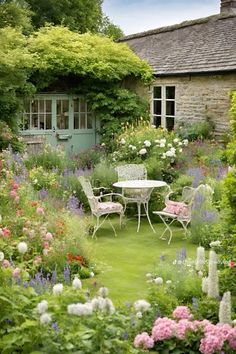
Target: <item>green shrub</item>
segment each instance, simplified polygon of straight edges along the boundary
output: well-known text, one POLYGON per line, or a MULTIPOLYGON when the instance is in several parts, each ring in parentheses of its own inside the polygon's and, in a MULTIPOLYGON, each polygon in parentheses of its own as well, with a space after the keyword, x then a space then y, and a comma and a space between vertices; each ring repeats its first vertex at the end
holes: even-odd
POLYGON ((180 122, 177 126, 175 130, 178 135, 179 135, 181 139, 188 139, 189 141, 193 141, 199 139, 203 140, 204 139, 208 139, 212 138, 213 134, 214 124, 208 120, 203 121, 187 123, 188 122, 180 122))
POLYGON ((15 151, 23 151, 24 147, 24 145, 22 141, 19 138, 9 127, 6 122, 0 121, 0 151, 7 149, 10 145, 14 152, 15 151))

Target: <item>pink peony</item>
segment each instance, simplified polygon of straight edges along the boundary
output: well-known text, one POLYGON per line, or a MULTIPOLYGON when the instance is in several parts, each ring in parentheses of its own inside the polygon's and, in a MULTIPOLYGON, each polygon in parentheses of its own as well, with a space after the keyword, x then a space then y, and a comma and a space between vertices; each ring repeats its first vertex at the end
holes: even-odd
POLYGON ((209 334, 201 339, 200 346, 200 348, 199 349, 202 354, 212 354, 221 350, 223 346, 224 342, 223 338, 221 336, 217 336, 212 334, 209 334))
POLYGON ((12 273, 13 278, 19 278, 21 271, 21 269, 19 268, 15 268, 12 273))
POLYGON ((48 231, 44 237, 45 240, 48 241, 52 240, 53 239, 53 235, 49 232, 48 231))
POLYGON ((44 242, 43 245, 44 249, 49 249, 49 243, 48 242, 44 242))
POLYGON ((2 266, 5 268, 9 268, 11 265, 9 261, 5 259, 2 261, 2 266))
POLYGON ((184 306, 178 306, 173 312, 172 316, 178 319, 192 319, 192 315, 191 315, 189 310, 188 307, 184 306))
POLYGON ((11 232, 8 228, 4 227, 2 230, 2 235, 4 238, 8 238, 10 236, 11 232))
POLYGON ((227 340, 231 348, 236 351, 236 327, 233 328, 232 327, 227 336, 227 340))
POLYGON ((13 183, 12 188, 13 190, 17 190, 19 187, 20 186, 16 183, 13 183))
POLYGON ((45 214, 44 210, 45 209, 41 207, 37 207, 36 212, 38 215, 44 215, 45 214))
POLYGON ((149 333, 143 332, 135 337, 134 342, 134 347, 137 348, 142 347, 140 348, 146 349, 153 348, 154 344, 154 340, 147 334, 149 333))
POLYGON ((176 322, 166 317, 162 318, 158 318, 155 322, 154 326, 152 330, 152 337, 154 340, 155 341, 159 341, 171 338, 174 334, 175 329, 176 325, 176 322))

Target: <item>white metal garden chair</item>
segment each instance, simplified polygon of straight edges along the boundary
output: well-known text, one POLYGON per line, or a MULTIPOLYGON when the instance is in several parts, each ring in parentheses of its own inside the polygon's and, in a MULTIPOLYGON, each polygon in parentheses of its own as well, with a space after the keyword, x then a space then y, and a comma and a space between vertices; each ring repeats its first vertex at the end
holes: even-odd
MULTIPOLYGON (((146 180, 147 178, 147 172, 146 167, 142 164, 127 164, 125 165, 121 165, 116 167, 115 170, 117 172, 118 176, 118 181, 139 180, 146 180)), ((146 203, 146 199, 148 200, 147 192, 149 192, 149 190, 139 189, 140 188, 134 189, 122 188, 122 194, 124 198, 124 205, 125 203, 124 211, 126 210, 127 204, 132 203, 137 203, 138 207, 140 206, 141 208, 140 202, 144 202, 144 204, 146 203)))
POLYGON ((103 187, 93 189, 89 180, 83 176, 80 176, 79 179, 83 190, 88 199, 92 215, 96 217, 96 224, 93 231, 92 238, 94 237, 97 231, 103 224, 108 217, 109 222, 114 232, 115 236, 117 236, 115 229, 110 220, 108 216, 115 213, 120 215, 120 228, 122 224, 122 218, 124 214, 124 209, 122 205, 118 202, 114 202, 110 199, 115 195, 122 197, 122 195, 115 193, 109 193, 98 196, 95 196, 93 190, 104 189, 103 187), (109 197, 110 201, 103 202, 100 200, 104 197, 109 197), (105 217, 100 223, 100 217, 105 215, 105 217))
POLYGON ((159 216, 166 227, 165 228, 159 239, 165 239, 164 236, 168 231, 170 235, 168 242, 170 244, 173 234, 172 229, 171 231, 171 226, 174 221, 178 221, 184 229, 185 236, 186 238, 188 234, 188 230, 187 228, 191 220, 191 212, 193 200, 197 189, 191 187, 187 187, 187 186, 183 188, 182 193, 181 201, 174 201, 170 199, 170 195, 174 193, 168 185, 168 190, 167 194, 165 198, 165 208, 160 211, 154 211, 153 213, 159 216))

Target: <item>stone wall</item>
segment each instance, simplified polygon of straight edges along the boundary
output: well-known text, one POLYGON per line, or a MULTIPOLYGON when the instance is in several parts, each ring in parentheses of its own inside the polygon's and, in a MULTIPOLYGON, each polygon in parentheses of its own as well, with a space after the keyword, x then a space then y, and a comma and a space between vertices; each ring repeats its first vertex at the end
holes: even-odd
POLYGON ((216 127, 214 132, 217 134, 222 134, 228 131, 229 123, 229 117, 228 113, 230 106, 230 91, 236 90, 236 73, 234 74, 191 76, 190 75, 181 77, 158 77, 153 85, 172 85, 176 86, 176 121, 184 121, 193 122, 203 120, 208 118, 214 122, 216 127))

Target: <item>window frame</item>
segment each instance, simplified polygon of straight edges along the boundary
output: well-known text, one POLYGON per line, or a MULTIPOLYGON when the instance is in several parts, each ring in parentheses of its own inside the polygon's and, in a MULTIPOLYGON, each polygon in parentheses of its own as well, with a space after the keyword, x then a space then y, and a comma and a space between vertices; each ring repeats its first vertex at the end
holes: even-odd
POLYGON ((161 123, 160 127, 167 128, 166 119, 170 118, 174 120, 173 130, 174 129, 176 116, 176 85, 172 84, 166 84, 164 85, 153 85, 152 88, 151 108, 151 121, 154 126, 155 124, 155 117, 160 117, 161 119, 161 123), (174 102, 174 115, 167 115, 166 112, 166 106, 167 102, 174 102), (174 87, 175 91, 174 99, 171 99, 167 98, 166 91, 167 87, 174 87), (161 114, 155 114, 154 111, 154 102, 156 101, 161 101, 161 114), (161 89, 161 98, 155 98, 154 95, 154 88, 156 87, 160 87, 161 89))

